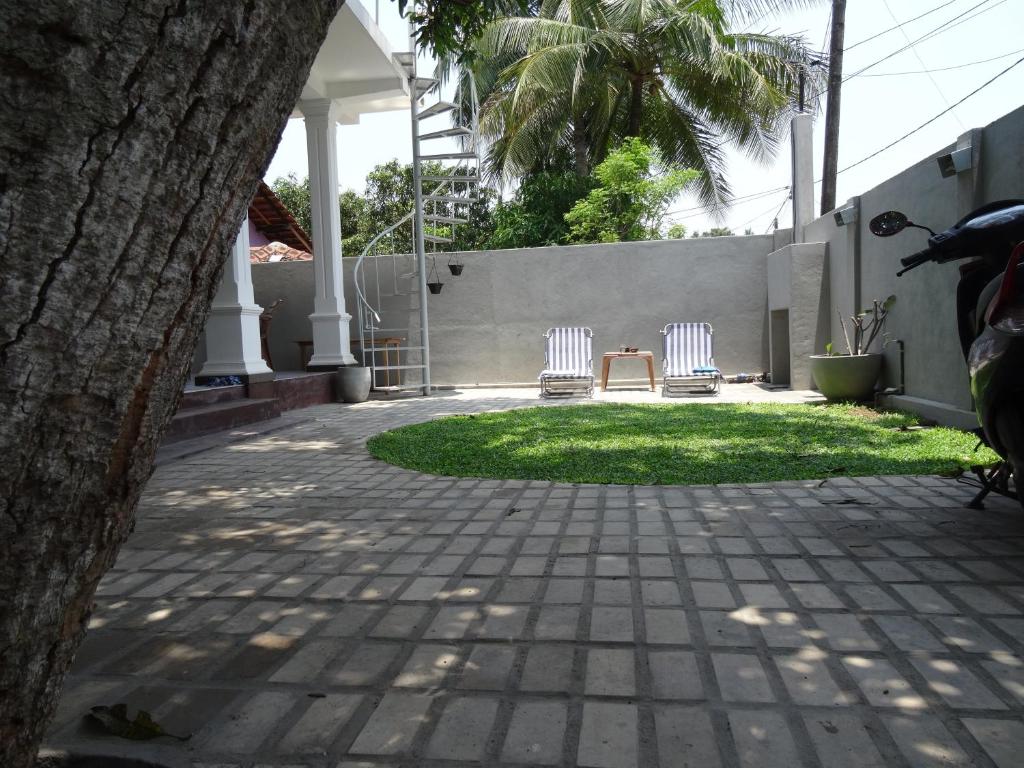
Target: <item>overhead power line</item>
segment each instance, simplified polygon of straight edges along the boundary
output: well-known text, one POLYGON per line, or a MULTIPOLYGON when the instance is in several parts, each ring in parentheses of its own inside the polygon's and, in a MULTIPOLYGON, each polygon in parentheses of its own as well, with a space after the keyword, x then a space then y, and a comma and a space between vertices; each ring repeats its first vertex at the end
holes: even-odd
MULTIPOLYGON (((732 205, 743 205, 776 193, 783 190, 788 190, 789 186, 782 186, 771 189, 764 190, 735 198, 731 201, 732 205)), ((664 215, 686 214, 693 213, 694 216, 689 217, 685 216, 679 217, 683 219, 705 214, 708 210, 706 206, 694 206, 692 207, 669 211, 664 215)))
POLYGON ((925 17, 959 1, 960 0, 948 0, 948 2, 933 8, 917 16, 895 25, 848 46, 844 49, 847 51, 883 36, 904 26, 925 17))
MULTIPOLYGON (((914 44, 910 39, 902 25, 900 25, 900 31, 920 65, 926 69, 930 81, 941 98, 944 103, 948 106, 949 100, 930 71, 927 70, 927 66, 914 44)), ((894 21, 898 21, 887 0, 882 0, 887 11, 894 21)), ((953 115, 962 129, 964 128, 963 123, 954 110, 953 115)))
POLYGON ((869 64, 844 78, 844 82, 855 77, 885 61, 898 55, 913 47, 914 44, 926 41, 940 34, 944 34, 957 26, 997 7, 1007 0, 999 0, 994 5, 990 5, 974 16, 963 18, 976 10, 994 1, 992 0, 982 0, 978 3, 946 21, 912 41, 892 52, 869 64))
POLYGON ((768 228, 766 229, 765 234, 768 234, 771 229, 773 225, 777 220, 779 215, 791 197, 787 194, 773 216, 772 220, 769 224, 768 228))
POLYGON ((897 72, 878 73, 861 75, 863 77, 891 77, 934 73, 939 72, 956 70, 1001 60, 1024 52, 1024 48, 986 59, 967 62, 960 64, 926 70, 920 70, 897 72))
POLYGON ((838 171, 841 173, 856 167, 895 146, 940 118, 984 89, 1019 65, 1024 62, 1024 56, 1016 61, 979 86, 956 102, 910 131, 880 149, 838 171))

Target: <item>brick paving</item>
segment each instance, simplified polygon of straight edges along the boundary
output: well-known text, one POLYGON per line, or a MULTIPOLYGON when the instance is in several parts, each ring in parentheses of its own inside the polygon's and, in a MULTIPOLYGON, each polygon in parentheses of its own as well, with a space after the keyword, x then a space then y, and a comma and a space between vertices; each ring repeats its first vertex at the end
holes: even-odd
POLYGON ((65 691, 48 747, 131 755, 194 768, 554 766, 681 768, 1019 766, 1024 743, 1024 515, 1006 500, 993 499, 983 513, 963 508, 972 490, 938 477, 881 477, 717 487, 596 486, 427 476, 380 463, 365 453, 365 439, 378 431, 438 415, 534 404, 532 392, 491 392, 308 409, 281 431, 214 448, 161 465, 146 491, 135 532, 101 586, 92 626, 65 691), (90 705, 122 702, 149 710, 170 732, 193 734, 189 741, 128 742, 94 732, 81 718, 90 705))

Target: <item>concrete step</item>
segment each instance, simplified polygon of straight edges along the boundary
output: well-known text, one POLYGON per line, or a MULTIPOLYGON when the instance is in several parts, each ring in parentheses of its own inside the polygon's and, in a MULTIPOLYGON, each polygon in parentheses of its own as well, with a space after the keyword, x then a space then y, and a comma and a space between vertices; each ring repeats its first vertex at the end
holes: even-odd
POLYGON ((169 443, 274 418, 280 415, 281 407, 277 398, 254 399, 244 398, 212 403, 181 409, 174 416, 164 438, 164 443, 169 443))
POLYGON ((213 387, 200 387, 184 392, 179 406, 179 410, 189 409, 224 402, 241 400, 246 397, 247 392, 245 384, 231 386, 213 387))

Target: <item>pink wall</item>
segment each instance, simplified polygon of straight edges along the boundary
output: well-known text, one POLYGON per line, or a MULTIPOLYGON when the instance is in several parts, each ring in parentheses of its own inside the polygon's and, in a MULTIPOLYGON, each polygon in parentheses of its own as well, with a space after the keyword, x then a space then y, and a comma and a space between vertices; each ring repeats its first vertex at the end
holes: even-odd
POLYGON ((248 221, 249 233, 250 247, 257 247, 268 244, 270 241, 256 227, 251 218, 248 221))

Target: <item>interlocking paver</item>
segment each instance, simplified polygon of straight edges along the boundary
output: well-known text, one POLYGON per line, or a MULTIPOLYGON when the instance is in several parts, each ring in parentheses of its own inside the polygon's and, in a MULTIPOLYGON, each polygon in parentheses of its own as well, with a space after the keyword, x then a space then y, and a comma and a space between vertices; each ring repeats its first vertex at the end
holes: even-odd
POLYGON ((718 686, 724 702, 753 702, 764 703, 776 701, 764 669, 757 656, 744 654, 713 654, 712 662, 718 686))
POLYGON ((635 768, 639 767, 637 713, 635 705, 592 701, 584 701, 582 721, 577 760, 577 765, 589 768, 635 768))
POLYGON ((794 655, 777 657, 775 661, 790 696, 797 704, 813 706, 834 706, 854 703, 853 697, 841 690, 830 673, 826 664, 827 654, 816 648, 808 648, 794 655))
POLYGON ((359 754, 392 755, 407 752, 410 748, 417 731, 427 720, 426 714, 432 700, 430 696, 424 694, 389 692, 382 699, 352 745, 351 752, 359 754))
POLYGON ((914 658, 909 661, 927 682, 930 689, 942 697, 951 707, 960 708, 1001 710, 1007 708, 1000 700, 962 664, 953 659, 941 658, 914 658))
POLYGON ((651 691, 654 699, 703 699, 704 690, 695 654, 687 651, 651 651, 648 657, 651 679, 651 691))
POLYGON ((483 757, 499 702, 493 699, 481 698, 459 698, 448 702, 436 726, 426 751, 428 757, 453 760, 480 761, 483 757))
POLYGON ((520 684, 520 688, 525 691, 568 692, 572 683, 573 648, 566 646, 555 646, 535 645, 529 649, 520 684))
POLYGON ((905 709, 923 709, 927 707, 926 701, 896 669, 890 662, 882 659, 860 656, 849 656, 843 658, 842 662, 850 675, 857 683, 868 702, 875 707, 899 707, 905 709))
POLYGON ((690 706, 656 706, 654 711, 658 750, 661 768, 718 768, 721 764, 718 743, 708 712, 702 708, 690 706))
POLYGON ((309 753, 320 754, 324 753, 354 713, 363 697, 357 695, 331 694, 314 700, 307 710, 278 744, 278 748, 290 752, 305 754, 309 753))
POLYGON ((511 647, 488 645, 476 645, 471 653, 465 664, 458 683, 458 687, 466 689, 487 690, 503 690, 515 659, 515 649, 511 647))
POLYGON ((972 735, 982 746, 985 751, 998 768, 1013 768, 1021 763, 1021 748, 1024 743, 1024 724, 1018 721, 966 718, 962 721, 972 735))
POLYGON ((804 764, 799 758, 793 738, 786 720, 779 712, 768 709, 762 709, 755 711, 734 711, 729 713, 730 730, 741 765, 745 768, 761 768, 765 766, 800 766, 804 764))
POLYGON ((630 697, 635 695, 636 691, 634 653, 629 649, 591 649, 587 654, 587 662, 584 694, 590 696, 611 696, 630 697))
POLYGON ((921 714, 913 716, 899 716, 885 717, 883 721, 903 756, 913 768, 968 768, 974 765, 973 761, 939 719, 933 716, 921 714))
POLYGON ((631 608, 606 607, 599 606, 593 609, 591 620, 590 639, 594 641, 621 642, 634 642, 633 612, 631 608))
MULTIPOLYGON (((534 403, 522 389, 491 400, 483 392, 311 408, 306 422, 164 464, 158 468, 140 505, 136 530, 97 592, 96 609, 49 740, 57 746, 96 747, 80 725, 81 713, 96 703, 123 701, 151 712, 167 729, 194 733, 189 753, 196 766, 316 766, 322 768, 486 764, 626 766, 745 766, 1016 765, 1024 746, 1024 522, 1011 502, 987 498, 983 515, 963 508, 971 490, 943 477, 847 478, 749 486, 623 487, 427 476, 377 462, 365 453, 366 436, 437 415, 534 403), (863 505, 830 504, 851 497, 863 505)), ((125 746, 145 757, 149 745, 125 746)))
POLYGON ((566 704, 559 702, 543 702, 526 701, 516 704, 500 759, 508 762, 547 765, 554 765, 561 762, 564 735, 567 721, 566 704))
POLYGON ((831 768, 885 768, 889 763, 881 755, 872 740, 864 722, 858 716, 837 712, 833 712, 826 715, 804 714, 804 723, 822 765, 831 768))

